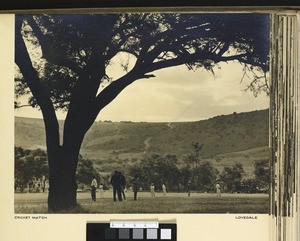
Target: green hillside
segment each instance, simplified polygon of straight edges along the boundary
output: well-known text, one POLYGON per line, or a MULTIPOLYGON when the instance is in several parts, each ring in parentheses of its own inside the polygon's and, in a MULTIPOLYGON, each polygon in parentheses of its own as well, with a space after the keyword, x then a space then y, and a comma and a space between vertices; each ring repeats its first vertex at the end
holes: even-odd
MULTIPOLYGON (((137 159, 145 155, 156 153, 163 155, 167 153, 175 154, 180 158, 193 152, 192 142, 198 142, 203 144, 203 150, 200 158, 211 160, 217 167, 221 161, 223 166, 234 161, 246 162, 249 163, 258 158, 268 158, 268 142, 269 138, 268 117, 268 110, 262 110, 244 113, 236 113, 229 115, 224 115, 211 118, 207 120, 191 122, 157 123, 133 122, 95 122, 91 129, 87 133, 81 149, 81 153, 84 158, 93 159, 99 165, 105 165, 107 170, 107 165, 106 160, 112 159, 109 165, 117 165, 118 160, 125 159, 137 159)), ((45 149, 45 134, 43 121, 40 119, 34 119, 15 117, 15 145, 28 149, 41 148, 45 149)), ((62 130, 63 123, 61 120, 60 125, 62 130)))

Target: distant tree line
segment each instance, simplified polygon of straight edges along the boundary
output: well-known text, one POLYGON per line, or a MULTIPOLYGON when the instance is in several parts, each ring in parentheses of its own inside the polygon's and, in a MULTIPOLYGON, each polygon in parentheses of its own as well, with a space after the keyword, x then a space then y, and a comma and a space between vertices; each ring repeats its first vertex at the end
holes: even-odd
MULTIPOLYGON (((138 178, 141 190, 148 191, 152 182, 158 192, 162 190, 162 183, 166 185, 168 191, 181 192, 185 192, 189 190, 197 192, 214 192, 217 181, 221 186, 222 192, 235 193, 247 193, 268 192, 270 180, 268 160, 259 160, 254 163, 254 171, 251 178, 247 178, 242 164, 238 163, 230 167, 224 167, 221 172, 208 161, 202 161, 199 157, 201 146, 195 146, 195 153, 187 155, 180 161, 176 155, 168 154, 164 155, 153 154, 136 161, 125 170, 123 170, 127 180, 127 186, 130 187, 130 181, 134 177, 138 178)), ((47 156, 45 151, 40 149, 31 150, 27 150, 20 147, 15 147, 15 191, 22 191, 26 190, 33 191, 37 189, 40 191, 46 191, 46 184, 48 180, 48 171, 47 156)), ((95 168, 93 160, 85 159, 80 155, 77 172, 77 180, 78 188, 83 189, 89 188, 93 176, 95 176, 99 184, 101 183, 105 189, 109 189, 111 174, 100 175, 100 170, 95 168)))
POLYGON ((216 183, 220 183, 223 192, 234 193, 247 193, 268 192, 270 180, 268 160, 261 160, 254 163, 255 168, 252 178, 247 178, 242 164, 238 163, 230 167, 224 167, 221 172, 217 169, 208 161, 197 161, 197 157, 192 154, 185 157, 183 162, 179 161, 176 155, 167 155, 163 156, 155 154, 155 155, 147 156, 132 166, 129 171, 129 176, 136 176, 139 178, 141 187, 144 190, 149 190, 150 184, 153 183, 157 190, 160 191, 163 183, 167 186, 168 191, 184 192, 190 190, 198 192, 214 192, 216 183))
POLYGON ((47 156, 45 151, 40 149, 30 150, 24 149, 20 147, 15 147, 15 183, 14 187, 16 191, 18 188, 22 193, 27 187, 30 191, 35 188, 44 190, 46 178, 49 172, 47 161, 47 156), (34 184, 38 184, 37 188, 34 184))
MULTIPOLYGON (((41 149, 28 150, 21 147, 15 147, 15 183, 14 187, 16 191, 24 192, 26 190, 30 192, 47 191, 47 185, 49 177, 49 170, 46 151, 41 149)), ((84 159, 80 154, 77 172, 77 183, 79 188, 85 188, 90 185, 92 177, 94 175, 100 184, 100 175, 99 171, 94 166, 92 161, 88 159, 84 159)), ((102 178, 106 184, 107 189, 107 184, 110 176, 103 176, 102 178)))

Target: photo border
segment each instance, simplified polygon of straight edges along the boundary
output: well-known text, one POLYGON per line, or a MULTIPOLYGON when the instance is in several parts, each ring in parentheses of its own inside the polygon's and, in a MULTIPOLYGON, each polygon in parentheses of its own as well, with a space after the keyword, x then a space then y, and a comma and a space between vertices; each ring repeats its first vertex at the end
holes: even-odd
MULTIPOLYGON (((268 12, 272 14, 272 33, 271 38, 272 42, 271 63, 271 95, 270 118, 270 129, 271 163, 271 170, 274 181, 271 182, 271 230, 267 230, 272 240, 281 241, 299 240, 299 193, 299 135, 299 107, 300 98, 299 93, 300 85, 299 68, 300 70, 299 51, 299 28, 300 22, 299 11, 286 11, 279 13, 275 10, 269 10, 268 12), (291 29, 285 27, 292 25, 291 29), (293 17, 294 21, 289 20, 293 17)), ((75 10, 68 11, 63 10, 47 10, 46 12, 65 13, 77 11, 75 10)), ((10 116, 12 114, 11 106, 7 107, 5 103, 1 101, 1 106, 5 104, 5 109, 10 116)), ((186 12, 195 11, 199 12, 199 8, 190 8, 185 10, 186 12)), ((5 215, 6 219, 14 218, 14 214, 5 215)), ((12 123, 2 122, 6 127, 11 127, 12 123)), ((255 10, 254 12, 267 13, 266 10, 255 10)), ((2 83, 1 87, 5 87, 12 88, 2 83)), ((149 219, 158 215, 149 215, 149 219)), ((10 148, 8 155, 13 154, 10 148)), ((1 144, 5 141, 1 137, 1 144)), ((18 226, 23 224, 17 221, 18 226)), ((90 12, 88 9, 82 12, 90 12)), ((108 219, 107 215, 102 219, 108 219)), ((235 10, 228 10, 235 13, 235 10)), ((102 11, 98 9, 94 12, 102 11)), ((224 9, 216 11, 226 11, 224 9)), ((76 12, 81 14, 81 10, 76 12)), ((8 198, 5 203, 12 198, 8 198)), ((251 8, 246 11, 252 11, 251 8)), ((11 170, 10 166, 7 170, 11 170)), ((32 13, 37 13, 33 10, 32 13)), ((202 10, 201 12, 207 12, 202 10)))

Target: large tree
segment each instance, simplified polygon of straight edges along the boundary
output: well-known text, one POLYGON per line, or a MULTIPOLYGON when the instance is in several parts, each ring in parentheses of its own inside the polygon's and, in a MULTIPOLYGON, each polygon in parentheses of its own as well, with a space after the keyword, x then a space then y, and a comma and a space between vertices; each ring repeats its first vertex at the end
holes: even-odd
MULTIPOLYGON (((127 86, 140 79, 153 78, 156 70, 185 64, 189 70, 195 70, 201 68, 213 72, 213 68, 221 62, 238 61, 244 66, 245 74, 252 72, 253 80, 249 85, 250 90, 258 91, 267 89, 265 74, 268 70, 268 16, 259 14, 199 14, 133 13, 129 14, 34 15, 16 15, 15 28, 15 62, 17 66, 16 85, 16 96, 31 93, 27 104, 41 109, 45 125, 47 150, 49 166, 49 190, 48 205, 49 209, 56 212, 76 206, 76 173, 79 151, 85 135, 102 109, 117 97, 127 86), (120 53, 127 53, 134 61, 133 67, 124 64, 125 75, 113 81, 107 74, 107 67, 115 56, 120 53), (64 124, 62 141, 60 140, 59 127, 56 115, 56 109, 62 109, 68 112, 64 124), (37 49, 43 55, 38 60, 37 49)), ((20 103, 16 101, 15 106, 20 108, 20 103)))

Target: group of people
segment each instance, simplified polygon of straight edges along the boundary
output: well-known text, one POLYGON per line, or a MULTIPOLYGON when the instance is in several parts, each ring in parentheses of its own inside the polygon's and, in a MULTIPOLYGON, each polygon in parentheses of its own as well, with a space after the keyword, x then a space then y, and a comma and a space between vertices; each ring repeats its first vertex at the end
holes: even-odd
MULTIPOLYGON (((126 179, 124 175, 119 171, 115 171, 111 178, 110 182, 113 188, 113 198, 114 202, 119 201, 126 201, 125 188, 126 190, 126 179)), ((137 175, 135 175, 133 179, 131 181, 131 187, 134 194, 134 200, 137 201, 137 194, 141 187, 139 179, 137 175)), ((95 177, 93 175, 93 179, 91 183, 91 188, 92 188, 91 192, 92 200, 96 202, 96 195, 97 181, 95 177)), ((221 197, 221 187, 219 182, 218 181, 215 185, 215 189, 217 197, 221 197)), ((155 196, 155 187, 153 183, 151 183, 150 188, 150 193, 152 198, 156 197, 155 196)), ((165 183, 163 183, 162 186, 162 192, 164 197, 166 196, 167 190, 165 183)), ((190 197, 191 193, 191 184, 189 181, 188 186, 188 197, 190 197)), ((100 198, 103 194, 103 186, 101 183, 99 187, 100 191, 100 198)))
MULTIPOLYGON (((151 197, 155 197, 155 187, 153 183, 151 183, 150 188, 151 197)), ((162 190, 164 198, 166 195, 166 186, 163 182, 162 186, 162 190)))
POLYGON ((111 178, 110 182, 113 188, 113 198, 114 202, 116 202, 118 196, 118 201, 122 201, 122 200, 126 201, 125 191, 126 185, 126 179, 124 175, 119 171, 115 171, 115 172, 111 178))
MULTIPOLYGON (((126 179, 124 175, 119 171, 115 171, 111 178, 110 182, 113 188, 113 200, 114 202, 119 201, 126 201, 125 188, 126 190, 126 179)), ((137 195, 141 185, 139 179, 137 175, 136 174, 132 180, 131 179, 131 184, 132 190, 134 194, 134 201, 137 201, 137 195)), ((98 185, 95 177, 94 175, 91 184, 91 193, 92 199, 95 203, 96 199, 96 190, 98 185)), ((150 188, 151 197, 155 197, 155 187, 153 183, 151 183, 150 188)), ((166 186, 163 182, 162 186, 163 196, 166 196, 166 186)), ((102 183, 99 187, 99 189, 101 185, 103 192, 103 186, 102 183)))
MULTIPOLYGON (((115 171, 110 181, 113 188, 113 199, 116 203, 118 197, 118 201, 122 201, 122 200, 126 201, 125 191, 126 185, 126 179, 124 175, 120 172, 119 171, 115 171)), ((98 185, 95 177, 94 175, 91 184, 91 196, 93 201, 95 202, 96 200, 96 190, 98 185)), ((99 195, 102 195, 103 190, 103 186, 101 183, 100 186, 99 186, 101 194, 99 195), (101 191, 102 189, 102 193, 101 191)))

